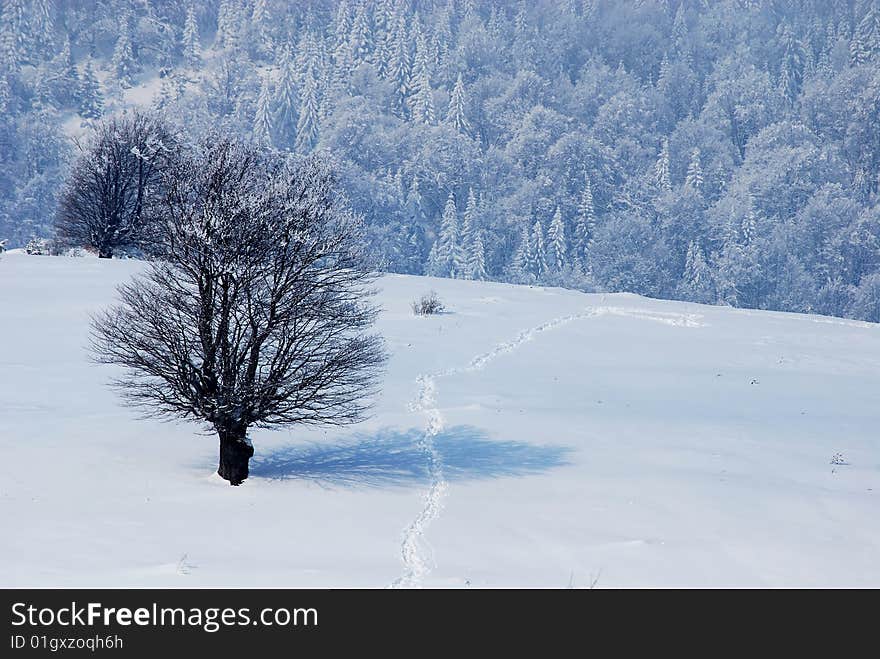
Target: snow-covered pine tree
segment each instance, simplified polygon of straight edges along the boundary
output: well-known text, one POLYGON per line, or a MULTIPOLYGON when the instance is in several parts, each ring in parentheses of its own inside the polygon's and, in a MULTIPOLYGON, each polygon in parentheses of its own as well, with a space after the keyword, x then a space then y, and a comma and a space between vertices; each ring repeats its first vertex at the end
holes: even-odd
POLYGON ((385 77, 387 64, 389 59, 388 54, 387 47, 389 43, 389 34, 393 26, 392 19, 392 4, 391 0, 377 0, 372 7, 371 21, 373 28, 373 40, 374 44, 373 59, 377 72, 381 77, 385 77))
POLYGON ((692 240, 689 244, 687 252, 684 272, 682 277, 683 291, 688 298, 700 302, 708 303, 714 301, 714 284, 711 270, 705 258, 702 247, 697 242, 692 240))
POLYGON ((779 84, 780 92, 789 104, 794 103, 800 93, 804 78, 806 62, 806 52, 800 41, 790 31, 786 30, 784 36, 785 49, 780 69, 779 84))
POLYGON ((407 224, 411 227, 424 227, 427 221, 423 199, 420 190, 418 176, 414 176, 408 190, 406 195, 404 212, 407 224))
POLYGON ((699 148, 694 148, 691 153, 691 158, 687 169, 685 181, 685 186, 697 192, 701 192, 703 184, 703 177, 701 161, 701 153, 699 148))
POLYGON ((475 234, 478 230, 477 223, 477 200, 472 187, 469 191, 465 209, 463 215, 462 224, 457 247, 456 260, 456 271, 464 278, 470 278, 470 267, 469 267, 475 234))
POLYGON ((532 256, 531 271, 536 277, 540 278, 547 270, 547 265, 546 244, 544 230, 539 218, 535 220, 532 230, 532 256))
POLYGON ((753 200, 751 195, 749 195, 749 202, 745 217, 743 218, 740 229, 742 238, 742 242, 744 246, 748 246, 752 244, 757 235, 757 218, 753 200))
POLYGON ((251 16, 251 28, 252 32, 256 38, 257 43, 253 44, 258 52, 263 54, 271 52, 272 48, 272 43, 270 27, 272 19, 268 4, 268 0, 255 0, 251 16))
POLYGON ((295 149, 301 153, 309 153, 318 140, 320 111, 318 93, 318 84, 314 74, 314 67, 309 66, 301 90, 295 149))
POLYGON ((459 132, 468 135, 470 128, 466 115, 466 100, 464 84, 461 73, 459 73, 451 94, 450 99, 449 106, 446 118, 446 123, 450 125, 459 132))
POLYGON ((274 94, 274 102, 275 108, 273 122, 275 143, 279 148, 288 149, 294 146, 296 138, 296 129, 298 122, 298 115, 297 111, 298 97, 296 86, 296 78, 289 49, 285 48, 281 54, 279 64, 279 75, 274 94))
POLYGON ((196 70, 200 65, 201 61, 201 47, 199 35, 199 30, 195 12, 194 6, 190 5, 187 11, 182 40, 182 46, 184 63, 189 67, 196 70))
POLYGON ((0 116, 5 116, 9 106, 11 94, 6 76, 0 74, 0 116))
POLYGON ((91 58, 87 58, 80 80, 79 99, 79 112, 82 117, 89 119, 96 119, 102 116, 103 112, 103 99, 100 88, 100 85, 94 71, 91 58))
POLYGON ((550 255, 554 271, 559 272, 563 271, 567 263, 567 242, 565 234, 565 226, 560 207, 557 206, 551 222, 548 234, 550 245, 550 255))
POLYGON ((856 27, 850 43, 850 57, 852 65, 861 65, 873 60, 880 54, 880 10, 875 3, 872 3, 856 27))
POLYGON ((472 240, 467 268, 470 279, 481 281, 487 279, 487 275, 485 259, 485 248, 483 238, 483 229, 477 229, 474 233, 473 242, 472 240))
POLYGON ((661 194, 672 190, 670 171, 670 163, 669 142, 668 138, 664 138, 659 156, 656 162, 654 172, 654 181, 657 189, 661 194))
POLYGON ((460 277, 461 273, 456 273, 456 257, 459 247, 459 239, 458 216, 455 202, 454 193, 450 192, 442 215, 440 231, 432 252, 432 262, 430 266, 430 273, 434 275, 453 278, 460 277))
POLYGON ((66 36, 60 51, 53 59, 51 64, 53 84, 57 90, 56 97, 57 102, 63 107, 79 107, 80 79, 71 52, 70 40, 66 36))
POLYGON ((129 29, 129 17, 124 14, 120 19, 119 28, 119 32, 112 56, 111 63, 112 75, 118 86, 124 89, 131 87, 133 74, 135 69, 135 63, 130 40, 129 29))
POLYGON ((531 272, 533 259, 532 240, 528 223, 524 222, 522 228, 519 243, 513 259, 513 264, 515 273, 523 277, 527 277, 533 273, 531 272))
POLYGON ((240 38, 242 26, 244 25, 244 18, 242 15, 241 8, 237 0, 221 0, 218 9, 218 19, 217 30, 214 45, 215 49, 237 49, 240 45, 240 38))
POLYGON ((586 267, 589 263, 589 252, 594 240, 596 219, 590 178, 588 174, 585 178, 585 184, 580 197, 578 205, 574 236, 575 259, 580 262, 586 267))
POLYGON ((690 52, 689 39, 689 33, 685 16, 685 2, 679 4, 673 21, 672 32, 672 36, 673 52, 677 59, 684 59, 688 57, 690 52))
POLYGON ((271 96, 268 75, 263 75, 261 81, 261 85, 259 94, 257 100, 252 132, 254 141, 259 144, 268 145, 272 144, 272 125, 271 96))
POLYGON ((30 27, 28 23, 28 14, 23 0, 4 0, 0 12, 0 71, 9 74, 17 73, 22 63, 28 60, 30 27))
POLYGON ((351 27, 351 16, 349 3, 345 0, 339 0, 334 18, 332 28, 334 43, 333 42, 334 49, 338 48, 341 44, 348 44, 351 27))
POLYGON ((421 73, 416 80, 416 87, 413 94, 410 99, 410 109, 413 121, 417 123, 421 123, 431 125, 435 124, 435 117, 433 101, 433 92, 431 87, 427 68, 423 68, 421 73))
POLYGON ((50 0, 31 0, 27 20, 31 42, 31 51, 35 59, 48 57, 53 50, 55 31, 55 23, 50 0))
POLYGON ((409 82, 411 74, 409 47, 407 38, 406 15, 401 11, 393 35, 389 61, 387 67, 387 77, 393 86, 394 95, 392 102, 392 106, 402 118, 405 115, 408 108, 407 99, 410 93, 409 82))
POLYGON ((372 27, 366 3, 361 1, 356 9, 352 23, 349 41, 349 50, 351 54, 354 65, 356 66, 364 62, 370 62, 374 49, 372 27))

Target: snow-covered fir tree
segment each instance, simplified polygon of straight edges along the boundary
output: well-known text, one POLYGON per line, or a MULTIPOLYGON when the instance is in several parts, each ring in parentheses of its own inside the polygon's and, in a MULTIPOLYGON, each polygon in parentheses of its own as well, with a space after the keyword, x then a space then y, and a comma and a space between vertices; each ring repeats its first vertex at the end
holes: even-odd
POLYGON ((95 74, 91 58, 86 60, 80 79, 79 98, 79 114, 85 118, 90 119, 96 119, 102 116, 103 112, 103 99, 99 82, 95 74))
POLYGON ((467 268, 469 278, 480 281, 487 279, 485 247, 483 237, 483 230, 479 229, 474 232, 473 239, 471 243, 467 268))
POLYGON ((531 240, 532 258, 530 265, 530 271, 538 278, 542 277, 547 270, 547 264, 546 241, 543 227, 539 219, 536 220, 532 228, 531 240))
POLYGON ((136 66, 130 40, 128 23, 129 21, 128 16, 124 14, 120 19, 120 28, 114 49, 111 62, 111 68, 112 76, 118 86, 124 89, 131 86, 136 66))
POLYGON ((450 99, 449 106, 446 117, 446 123, 450 125, 463 134, 468 134, 470 130, 470 126, 466 116, 465 103, 466 105, 465 89, 461 73, 459 73, 451 94, 450 99))
POLYGON ((513 268, 515 275, 520 278, 532 275, 532 268, 534 259, 532 245, 532 237, 530 231, 530 225, 527 223, 523 223, 518 243, 518 247, 513 259, 513 268))
POLYGON ((413 121, 417 123, 421 123, 431 125, 435 123, 435 116, 433 100, 433 93, 430 82, 427 67, 422 67, 422 71, 415 82, 416 86, 410 98, 410 109, 413 121))
POLYGON ((301 153, 308 153, 318 140, 320 111, 318 93, 318 84, 313 71, 313 67, 309 67, 301 88, 299 111, 299 115, 296 132, 296 150, 301 153))
POLYGON ((268 145, 272 145, 272 134, 273 130, 272 126, 271 93, 269 83, 269 76, 263 75, 261 81, 260 91, 257 100, 252 130, 253 139, 258 143, 268 145))
POLYGON ((671 191, 672 188, 670 170, 670 165, 669 142, 668 138, 664 138, 662 144, 661 151, 655 164, 654 175, 655 183, 658 191, 662 193, 671 191))
POLYGON ((298 114, 298 95, 296 87, 296 76, 290 51, 286 48, 281 54, 279 64, 279 74, 274 93, 274 113, 273 122, 275 143, 280 148, 293 148, 297 134, 298 114))
POLYGON ((194 5, 190 5, 187 11, 183 34, 183 59, 185 64, 193 69, 198 68, 201 62, 201 47, 198 24, 196 18, 194 5))
POLYGON ((590 177, 587 175, 578 201, 573 243, 574 245, 575 259, 584 267, 589 266, 589 250, 593 246, 596 224, 596 217, 590 177))
POLYGON ((567 254, 568 250, 567 241, 565 233, 565 225, 560 207, 557 206, 548 231, 550 259, 549 260, 552 265, 552 269, 557 272, 561 272, 567 264, 567 254))
POLYGON ((480 229, 477 225, 477 200, 473 188, 470 188, 462 218, 461 230, 459 234, 458 247, 455 257, 456 261, 456 271, 464 278, 470 278, 470 264, 474 238, 476 233, 480 229))
POLYGON ((454 194, 450 192, 443 210, 439 234, 431 252, 429 264, 429 274, 454 278, 461 278, 463 273, 457 271, 457 267, 461 264, 458 218, 454 194))
POLYGON ((699 192, 703 189, 703 175, 701 161, 701 152, 699 148, 694 148, 691 153, 690 159, 685 178, 685 186, 690 189, 699 192))

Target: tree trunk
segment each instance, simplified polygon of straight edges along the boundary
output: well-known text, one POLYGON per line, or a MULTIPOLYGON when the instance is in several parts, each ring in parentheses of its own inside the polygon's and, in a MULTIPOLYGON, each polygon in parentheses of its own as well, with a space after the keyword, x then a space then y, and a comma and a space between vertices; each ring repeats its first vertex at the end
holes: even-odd
POLYGON ((240 485, 249 476, 249 459, 254 455, 254 448, 247 443, 245 432, 227 431, 218 431, 220 441, 219 466, 217 472, 220 476, 234 486, 240 485))

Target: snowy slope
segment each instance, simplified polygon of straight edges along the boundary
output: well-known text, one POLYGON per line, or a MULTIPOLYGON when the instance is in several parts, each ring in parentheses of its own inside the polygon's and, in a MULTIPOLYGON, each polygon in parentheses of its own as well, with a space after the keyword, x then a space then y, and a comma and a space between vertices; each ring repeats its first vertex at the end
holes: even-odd
POLYGON ((256 433, 252 478, 236 489, 215 477, 217 442, 190 425, 140 420, 105 386, 114 369, 89 363, 85 350, 89 313, 112 301, 114 286, 142 267, 138 262, 11 255, 0 258, 0 378, 0 585, 181 586, 591 586, 880 586, 880 326, 830 318, 739 310, 651 300, 629 295, 588 295, 562 290, 398 276, 382 278, 380 326, 392 355, 375 418, 354 429, 256 433), (434 287, 452 312, 431 318, 413 318, 408 302, 434 287), (848 465, 829 464, 837 452, 848 465))

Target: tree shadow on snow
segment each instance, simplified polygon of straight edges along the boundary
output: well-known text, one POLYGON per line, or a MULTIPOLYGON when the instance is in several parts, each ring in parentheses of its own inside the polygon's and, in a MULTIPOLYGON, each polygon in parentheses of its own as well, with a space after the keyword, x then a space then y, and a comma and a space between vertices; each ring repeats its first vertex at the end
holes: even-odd
MULTIPOLYGON (((374 487, 422 485, 429 481, 427 457, 420 444, 425 431, 414 429, 407 431, 384 429, 375 434, 332 444, 316 443, 305 446, 287 446, 251 460, 250 476, 274 479, 300 479, 313 481, 326 486, 374 487)), ((460 481, 531 475, 569 464, 566 458, 571 449, 560 446, 538 446, 519 442, 490 440, 484 431, 468 426, 456 426, 445 430, 434 437, 434 445, 442 460, 444 477, 450 481, 460 481)))

